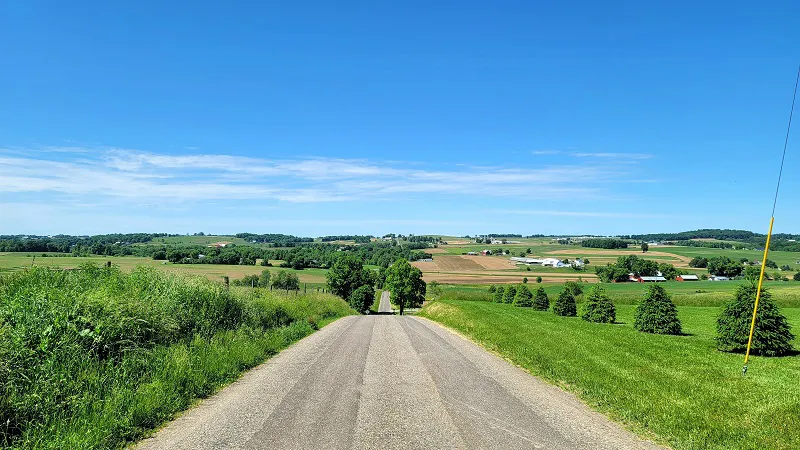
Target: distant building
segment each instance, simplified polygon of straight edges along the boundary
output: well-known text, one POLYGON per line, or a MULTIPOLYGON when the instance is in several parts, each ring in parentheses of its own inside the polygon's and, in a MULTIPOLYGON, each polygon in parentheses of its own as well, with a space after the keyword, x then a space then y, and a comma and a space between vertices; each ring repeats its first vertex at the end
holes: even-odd
POLYGON ((488 256, 486 255, 491 255, 491 251, 489 250, 482 250, 481 253, 481 255, 488 256))
POLYGON ((676 281, 682 282, 687 281, 699 281, 699 277, 696 275, 680 275, 676 277, 676 281))
POLYGON ((629 280, 632 282, 646 283, 649 282, 667 282, 666 278, 662 276, 640 276, 631 272, 629 275, 629 280))
POLYGON ((416 261, 421 262, 433 262, 433 259, 431 258, 422 258, 424 259, 419 259, 416 261))
POLYGON ((718 276, 713 275, 709 277, 709 281, 730 281, 730 277, 718 276))
POLYGON ((478 255, 478 252, 468 252, 465 254, 474 256, 478 255))

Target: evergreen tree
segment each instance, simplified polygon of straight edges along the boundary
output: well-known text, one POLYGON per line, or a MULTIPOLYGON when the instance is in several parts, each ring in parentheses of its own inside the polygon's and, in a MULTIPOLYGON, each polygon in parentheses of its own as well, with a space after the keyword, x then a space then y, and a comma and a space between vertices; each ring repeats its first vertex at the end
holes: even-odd
POLYGON ((517 291, 514 300, 514 305, 521 307, 529 307, 533 306, 532 294, 526 285, 522 284, 517 287, 517 291))
POLYGON ((497 287, 494 293, 493 297, 493 301, 496 303, 503 303, 504 294, 504 290, 503 287, 497 287))
POLYGON ((677 315, 677 310, 669 295, 662 286, 655 284, 651 284, 643 300, 637 305, 634 320, 634 328, 639 331, 658 334, 670 334, 674 335, 681 334, 681 323, 677 315))
POLYGON ((558 298, 553 306, 553 310, 556 315, 563 316, 577 316, 577 307, 576 303, 575 298, 571 292, 567 288, 559 294, 558 298))
POLYGON ((586 296, 586 300, 583 306, 583 311, 582 318, 587 321, 601 323, 613 323, 616 317, 616 313, 614 304, 601 286, 597 285, 591 288, 586 296))
MULTIPOLYGON (((717 320, 717 330, 716 345, 719 350, 729 352, 744 352, 747 346, 757 288, 753 282, 738 287, 734 297, 724 308, 717 320)), ((758 355, 773 356, 780 356, 791 352, 793 348, 791 343, 794 338, 786 318, 772 299, 770 292, 762 288, 751 349, 751 353, 758 355)))
POLYGON ((550 306, 549 299, 543 287, 537 289, 533 303, 533 306, 535 309, 544 311, 548 310, 550 306))
POLYGON ((503 297, 503 302, 508 304, 512 304, 516 295, 516 287, 512 285, 506 285, 503 297))

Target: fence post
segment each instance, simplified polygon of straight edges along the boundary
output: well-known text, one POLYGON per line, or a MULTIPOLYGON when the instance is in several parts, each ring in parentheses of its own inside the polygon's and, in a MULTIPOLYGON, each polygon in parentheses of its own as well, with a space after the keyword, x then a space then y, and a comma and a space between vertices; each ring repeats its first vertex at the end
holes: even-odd
POLYGON ((226 291, 229 290, 229 277, 227 276, 223 276, 223 280, 225 289, 226 291))

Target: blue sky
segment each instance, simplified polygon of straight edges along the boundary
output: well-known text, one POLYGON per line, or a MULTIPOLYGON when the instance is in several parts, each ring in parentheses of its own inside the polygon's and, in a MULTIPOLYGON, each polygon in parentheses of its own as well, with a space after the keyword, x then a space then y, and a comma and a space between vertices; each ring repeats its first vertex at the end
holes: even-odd
MULTIPOLYGON (((6 2, 0 9, 0 218, 0 233, 214 232, 281 232, 300 235, 414 233, 622 234, 708 228, 741 228, 764 232, 768 222, 800 51, 799 1, 742 2, 566 2, 414 2, 398 2, 6 2)), ((800 233, 800 130, 795 130, 790 142, 775 230, 800 233)))

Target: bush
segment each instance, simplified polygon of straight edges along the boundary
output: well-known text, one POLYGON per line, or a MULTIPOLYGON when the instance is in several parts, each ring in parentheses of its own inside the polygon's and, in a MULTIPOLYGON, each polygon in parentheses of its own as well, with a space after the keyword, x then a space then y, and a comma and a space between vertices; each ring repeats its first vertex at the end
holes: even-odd
POLYGON ((616 318, 615 306, 603 288, 599 286, 594 286, 588 291, 583 309, 582 319, 587 321, 599 323, 614 323, 616 318))
MULTIPOLYGON (((717 333, 716 342, 718 350, 729 352, 744 352, 747 346, 757 289, 755 283, 749 283, 738 287, 734 297, 724 308, 717 320, 717 333)), ((780 356, 791 352, 793 348, 791 343, 794 338, 789 324, 772 299, 770 292, 762 288, 751 349, 752 354, 771 356, 780 356)))
POLYGON ((634 328, 639 331, 649 333, 674 335, 681 334, 682 329, 680 320, 678 319, 677 310, 666 290, 660 285, 653 284, 648 287, 648 291, 645 295, 644 299, 637 305, 634 318, 634 328))
POLYGON ((277 274, 272 281, 272 286, 277 289, 288 290, 299 290, 299 281, 297 275, 293 273, 284 270, 280 270, 277 274))
POLYGON ((577 316, 577 307, 574 295, 567 289, 566 289, 560 293, 553 307, 553 310, 556 315, 563 316, 577 316))
POLYGON ((503 302, 508 304, 512 304, 516 295, 516 287, 512 285, 507 285, 505 288, 503 298, 503 302))
POLYGON ((549 299, 543 287, 539 287, 536 292, 533 303, 533 307, 538 310, 542 310, 544 311, 548 310, 550 306, 549 299))
POLYGON ((514 300, 514 305, 520 307, 529 307, 533 306, 532 298, 533 296, 528 287, 523 284, 517 287, 517 291, 514 300))
POLYGON ((368 311, 374 302, 375 296, 375 292, 372 286, 364 285, 354 290, 348 298, 348 302, 351 308, 364 314, 368 311))

